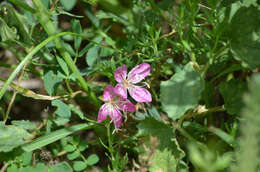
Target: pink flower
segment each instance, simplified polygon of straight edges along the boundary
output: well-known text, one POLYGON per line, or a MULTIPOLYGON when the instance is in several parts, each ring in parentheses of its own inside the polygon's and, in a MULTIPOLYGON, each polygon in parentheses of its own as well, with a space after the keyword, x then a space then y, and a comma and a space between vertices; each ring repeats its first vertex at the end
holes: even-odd
POLYGON ((135 67, 127 74, 127 69, 126 65, 124 65, 120 67, 118 67, 114 73, 114 75, 115 79, 118 83, 115 88, 117 93, 126 99, 127 97, 127 90, 128 90, 130 95, 135 101, 140 102, 150 102, 152 101, 152 97, 149 91, 143 87, 137 86, 134 84, 138 83, 144 79, 150 72, 150 65, 147 63, 143 63, 135 67))
POLYGON ((135 105, 133 105, 130 101, 126 99, 121 97, 115 92, 115 88, 113 86, 109 85, 105 88, 103 95, 103 98, 106 103, 102 105, 99 111, 98 116, 98 122, 102 122, 103 121, 109 116, 111 120, 114 124, 115 128, 119 128, 121 124, 122 120, 122 115, 120 111, 120 110, 125 111, 135 112, 135 105))

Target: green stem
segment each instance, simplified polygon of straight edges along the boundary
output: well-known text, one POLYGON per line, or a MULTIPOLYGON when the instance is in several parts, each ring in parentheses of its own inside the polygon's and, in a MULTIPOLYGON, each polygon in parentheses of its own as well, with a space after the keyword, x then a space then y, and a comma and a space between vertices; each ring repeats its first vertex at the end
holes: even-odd
POLYGON ((113 170, 114 170, 118 169, 116 164, 117 164, 115 161, 114 152, 113 141, 111 136, 110 123, 106 125, 107 130, 108 144, 108 149, 110 153, 112 166, 113 170))
MULTIPOLYGON (((54 43, 59 52, 64 59, 67 64, 71 70, 71 71, 75 73, 77 77, 77 79, 85 92, 88 94, 89 94, 90 98, 97 107, 101 106, 100 105, 100 103, 94 92, 92 92, 89 88, 87 83, 83 77, 81 76, 80 72, 77 67, 74 63, 71 57, 67 51, 65 49, 63 45, 63 41, 61 39, 57 38, 55 40, 54 38, 54 43)), ((56 34, 58 32, 55 26, 52 21, 51 22, 50 16, 47 10, 43 5, 41 1, 42 0, 33 0, 33 2, 35 6, 37 11, 36 15, 38 16, 38 19, 42 26, 49 36, 56 34)))

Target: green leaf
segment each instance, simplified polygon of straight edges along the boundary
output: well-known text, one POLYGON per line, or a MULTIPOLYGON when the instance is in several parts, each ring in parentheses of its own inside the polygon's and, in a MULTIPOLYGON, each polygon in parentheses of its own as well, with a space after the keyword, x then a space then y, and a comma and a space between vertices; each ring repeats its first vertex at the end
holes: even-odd
POLYGON ((67 106, 68 105, 64 103, 60 100, 57 99, 52 101, 52 106, 56 106, 57 108, 56 112, 55 113, 61 117, 64 118, 70 118, 71 114, 70 108, 67 106))
MULTIPOLYGON (((82 30, 81 25, 79 20, 72 20, 72 31, 76 33, 81 34, 82 32, 82 30)), ((74 47, 77 51, 80 47, 80 46, 82 39, 81 37, 75 36, 74 39, 74 47)))
POLYGON ((71 46, 71 45, 67 43, 63 43, 64 48, 65 48, 70 55, 74 57, 76 54, 74 50, 71 46))
POLYGON ((36 127, 36 125, 30 121, 28 120, 14 120, 10 122, 12 123, 12 124, 19 127, 24 129, 27 130, 34 130, 36 127))
POLYGON ((95 164, 99 161, 99 157, 95 154, 90 155, 87 159, 87 163, 90 167, 91 166, 95 164))
POLYGON ((77 115, 80 119, 84 120, 85 118, 85 117, 82 111, 76 108, 75 105, 71 104, 69 104, 69 107, 71 111, 77 115))
POLYGON ((5 125, 2 123, 0 123, 0 152, 7 152, 13 150, 14 148, 19 146, 25 143, 25 139, 29 139, 31 136, 27 131, 22 128, 11 125, 5 125))
POLYGON ((161 82, 160 89, 160 97, 162 104, 163 109, 167 112, 168 116, 174 120, 175 120, 181 117, 188 110, 195 107, 197 105, 204 87, 204 83, 201 77, 200 73, 196 72, 193 68, 191 63, 188 63, 184 68, 183 70, 176 73, 170 80, 161 82))
POLYGON ((60 163, 50 167, 49 172, 73 172, 73 170, 67 162, 62 162, 60 163))
POLYGON ((69 144, 65 146, 64 145, 64 150, 68 152, 73 152, 75 149, 75 147, 69 144))
POLYGON ((51 70, 48 71, 48 72, 44 74, 43 79, 44 83, 44 87, 48 94, 52 96, 55 95, 56 90, 59 85, 62 81, 62 79, 57 77, 56 73, 55 75, 54 72, 51 70))
POLYGON ((235 114, 239 112, 243 106, 242 98, 243 94, 247 89, 247 83, 239 80, 231 80, 227 82, 223 82, 219 84, 219 90, 223 98, 224 98, 225 108, 229 114, 235 114))
POLYGON ((233 54, 236 59, 241 61, 243 62, 243 66, 248 67, 252 69, 259 67, 260 67, 260 60, 259 56, 260 52, 260 11, 257 7, 249 6, 251 7, 242 7, 233 15, 230 26, 230 29, 228 33, 231 39, 231 49, 233 54))
POLYGON ((69 74, 69 69, 66 63, 63 59, 58 56, 56 56, 58 62, 60 66, 64 72, 68 77, 69 74))
POLYGON ((4 20, 0 17, 0 25, 1 23, 0 31, 1 41, 5 42, 6 41, 13 41, 17 39, 18 37, 16 28, 12 27, 12 28, 9 27, 4 20))
POLYGON ((0 3, 0 15, 1 17, 10 28, 17 30, 17 35, 19 35, 20 36, 16 37, 18 41, 22 43, 30 46, 32 43, 31 37, 28 31, 27 24, 27 22, 24 16, 18 13, 15 8, 14 8, 10 5, 6 3, 2 3, 1 5, 0 3))
POLYGON ((163 151, 157 150, 155 150, 155 153, 151 156, 150 160, 150 164, 149 171, 154 172, 162 171, 163 172, 177 172, 177 163, 178 163, 172 154, 168 149, 164 149, 163 151))
MULTIPOLYGON (((89 43, 93 45, 89 48, 89 49, 86 55, 86 61, 89 66, 93 66, 93 65, 97 59, 98 59, 99 55, 98 53, 100 48, 99 45, 93 44, 95 43, 91 43, 89 43)), ((93 38, 95 39, 92 41, 99 43, 102 41, 102 37, 98 36, 100 37, 93 38)))
POLYGON ((69 122, 70 121, 69 118, 58 117, 52 120, 56 123, 57 126, 63 126, 69 122))
POLYGON ((29 152, 40 148, 54 142, 71 134, 77 131, 85 129, 89 129, 93 127, 93 125, 91 124, 78 124, 70 127, 58 130, 46 135, 39 138, 23 146, 22 145, 22 149, 29 152))
POLYGON ((75 5, 77 1, 75 0, 60 0, 61 3, 65 10, 70 11, 75 5))
POLYGON ((138 131, 137 137, 138 136, 144 136, 149 135, 157 137, 160 143, 158 148, 161 150, 163 150, 167 148, 172 151, 174 155, 177 160, 181 160, 185 155, 184 151, 180 149, 180 148, 176 139, 174 139, 174 136, 173 129, 169 126, 163 123, 152 118, 146 118, 146 119, 142 121, 137 125, 138 131))
POLYGON ((79 171, 84 170, 87 166, 85 162, 81 161, 74 161, 73 164, 73 168, 75 171, 79 171))
POLYGON ((76 150, 76 151, 69 154, 67 154, 67 158, 70 160, 73 160, 79 157, 80 156, 80 152, 76 150))

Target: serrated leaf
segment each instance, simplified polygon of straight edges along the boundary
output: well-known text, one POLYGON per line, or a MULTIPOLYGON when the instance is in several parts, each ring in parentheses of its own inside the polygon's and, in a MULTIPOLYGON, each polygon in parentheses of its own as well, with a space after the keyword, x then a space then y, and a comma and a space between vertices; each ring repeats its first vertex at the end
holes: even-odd
POLYGON ((73 113, 75 113, 80 119, 84 120, 85 118, 85 117, 82 111, 81 111, 74 106, 76 105, 70 104, 69 103, 69 107, 73 113))
POLYGON ((70 108, 66 105, 68 104, 63 103, 62 101, 57 99, 58 100, 53 100, 52 102, 52 106, 56 106, 57 108, 57 110, 55 112, 56 114, 63 118, 70 118, 71 114, 70 108))
POLYGON ((177 170, 177 163, 178 163, 172 154, 168 149, 164 149, 163 151, 157 150, 155 152, 151 157, 150 160, 150 164, 149 171, 154 172, 160 172, 158 171, 167 172, 176 172, 177 170))
POLYGON ((75 171, 79 171, 84 170, 87 166, 85 162, 81 161, 74 161, 73 164, 73 168, 75 171))
POLYGON ((259 56, 260 52, 259 46, 260 48, 260 11, 257 7, 251 6, 249 7, 242 7, 236 11, 236 12, 233 16, 230 25, 230 29, 228 33, 231 39, 231 49, 233 54, 236 59, 242 61, 244 66, 248 67, 252 69, 259 67, 260 67, 260 60, 259 56))
POLYGON ((138 136, 142 136, 149 135, 157 137, 160 143, 158 148, 161 150, 163 150, 167 148, 172 151, 174 155, 177 160, 181 160, 185 155, 184 151, 180 148, 176 139, 174 139, 174 136, 173 129, 167 125, 163 123, 152 118, 146 118, 146 119, 142 121, 137 125, 138 131, 137 137, 138 136))
POLYGON ((22 128, 11 125, 5 125, 2 123, 0 123, 0 152, 6 152, 10 151, 16 147, 17 147, 25 143, 25 140, 30 138, 31 136, 27 131, 22 128))
POLYGON ((174 120, 175 120, 181 117, 188 110, 195 107, 197 105, 204 87, 204 83, 199 72, 196 72, 193 68, 191 63, 188 63, 184 68, 184 69, 176 73, 170 80, 161 82, 160 89, 160 97, 162 104, 163 109, 167 112, 168 116, 174 120))
POLYGON ((56 56, 58 62, 64 73, 68 76, 69 74, 69 69, 66 63, 63 59, 58 56, 56 56))
POLYGON ((243 106, 242 98, 243 94, 247 89, 247 83, 239 80, 231 80, 227 82, 223 82, 219 84, 219 90, 223 98, 224 98, 225 108, 229 114, 235 114, 239 112, 243 106))
POLYGON ((32 43, 30 35, 28 31, 27 24, 26 26, 27 22, 24 17, 24 16, 18 13, 15 8, 10 5, 6 3, 2 3, 1 5, 0 3, 0 15, 1 17, 9 27, 13 30, 13 29, 17 30, 17 35, 19 35, 20 36, 16 37, 18 41, 22 43, 27 45, 31 45, 32 43))
POLYGON ((95 164, 99 161, 99 157, 95 154, 90 155, 87 159, 87 163, 90 167, 91 166, 95 164))
POLYGON ((34 130, 36 127, 36 125, 30 121, 28 120, 15 120, 11 121, 12 124, 21 128, 28 130, 34 130))
POLYGON ((17 31, 14 27, 12 28, 9 27, 4 20, 0 17, 0 25, 1 23, 0 31, 1 41, 13 41, 18 38, 17 31))
POLYGON ((67 162, 62 162, 60 163, 50 167, 49 172, 73 172, 73 170, 67 162))
POLYGON ((44 83, 44 87, 48 94, 52 96, 55 94, 57 88, 62 81, 62 79, 57 77, 56 73, 55 75, 54 72, 52 70, 48 71, 48 72, 44 74, 43 79, 44 83))

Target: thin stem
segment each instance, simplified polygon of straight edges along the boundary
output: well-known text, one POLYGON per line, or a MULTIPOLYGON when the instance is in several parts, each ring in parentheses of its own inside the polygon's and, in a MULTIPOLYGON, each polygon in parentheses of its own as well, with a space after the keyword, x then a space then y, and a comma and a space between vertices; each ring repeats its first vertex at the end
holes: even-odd
MULTIPOLYGON (((17 94, 17 90, 15 88, 10 102, 8 106, 7 111, 5 114, 5 119, 4 117, 3 123, 5 124, 7 120, 11 110, 13 104, 15 100, 17 94)), ((20 77, 18 79, 17 86, 18 88, 20 84, 23 76, 25 72, 25 67, 26 69, 27 64, 25 64, 22 70, 20 77)))
POLYGON ((110 125, 110 121, 109 124, 106 125, 107 130, 108 144, 108 149, 110 153, 112 165, 113 170, 114 170, 118 169, 116 164, 118 163, 115 163, 114 151, 113 142, 111 135, 110 125))

